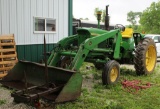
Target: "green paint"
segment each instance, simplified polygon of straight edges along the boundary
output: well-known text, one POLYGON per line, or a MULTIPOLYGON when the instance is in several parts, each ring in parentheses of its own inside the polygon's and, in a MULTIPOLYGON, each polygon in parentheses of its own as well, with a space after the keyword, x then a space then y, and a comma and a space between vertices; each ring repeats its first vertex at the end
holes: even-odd
POLYGON ((79 69, 82 65, 82 64, 88 55, 89 51, 89 50, 85 48, 83 44, 80 45, 82 46, 80 46, 78 51, 71 65, 70 69, 75 70, 79 70, 79 69))
POLYGON ((24 57, 25 51, 24 53, 25 49, 24 51, 24 46, 16 46, 17 56, 18 60, 24 60, 24 58, 25 56, 24 57))
POLYGON ((31 60, 32 62, 38 62, 38 57, 39 55, 38 55, 38 49, 37 48, 38 45, 33 45, 31 46, 31 53, 32 53, 32 57, 31 57, 31 60), (37 55, 38 55, 38 56, 37 55))
MULTIPOLYGON (((16 46, 17 52, 18 61, 19 60, 25 60, 35 62, 42 62, 42 61, 44 57, 43 53, 43 49, 44 47, 43 46, 45 45, 41 44, 34 44, 32 45, 18 45, 16 46)), ((46 45, 47 49, 46 48, 47 52, 51 52, 51 51, 53 48, 55 44, 48 44, 46 45)))
MULTIPOLYGON (((117 29, 109 31, 99 29, 91 28, 79 28, 77 31, 78 34, 76 35, 65 38, 59 41, 57 45, 57 50, 52 52, 52 54, 49 59, 48 61, 48 65, 55 66, 60 59, 61 61, 61 57, 67 56, 71 56, 73 58, 71 64, 69 65, 69 69, 71 70, 78 71, 80 67, 81 67, 83 62, 102 63, 106 63, 110 60, 117 60, 118 62, 122 62, 126 60, 126 59, 133 60, 134 56, 133 57, 134 45, 134 38, 138 43, 141 39, 138 37, 137 36, 137 41, 134 37, 128 38, 124 38, 122 37, 120 29, 117 29)), ((138 34, 136 33, 139 37, 139 32, 138 34)), ((127 63, 131 63, 131 60, 130 62, 127 63)))
MULTIPOLYGON (((122 36, 120 33, 119 29, 108 31, 98 29, 90 28, 81 28, 77 30, 78 34, 76 35, 65 38, 59 41, 57 45, 57 50, 59 51, 53 51, 51 56, 48 61, 48 64, 52 66, 55 66, 58 61, 59 61, 61 56, 65 56, 70 54, 74 59, 73 60, 71 63, 70 68, 72 70, 79 70, 79 69, 84 61, 91 60, 93 61, 92 58, 96 57, 95 53, 100 52, 103 57, 105 57, 103 60, 98 60, 98 62, 101 62, 108 61, 108 58, 120 59, 120 47, 122 36), (105 43, 101 45, 108 45, 106 43, 105 41, 108 39, 114 39, 114 41, 112 41, 112 45, 110 48, 105 48, 105 46, 103 48, 97 48, 98 44, 105 42, 105 43), (79 47, 75 50, 71 48, 74 44, 74 42, 77 42, 77 47, 79 47), (113 53, 113 56, 111 57, 107 57, 108 56, 104 54, 107 53, 113 53), (70 52, 72 51, 73 53, 70 52), (107 58, 107 60, 105 59, 107 58)), ((95 61, 96 62, 97 62, 96 58, 95 61)), ((97 55, 100 57, 102 57, 98 55, 100 54, 97 55)), ((111 41, 109 42, 110 44, 111 42, 111 41)))
POLYGON ((81 93, 82 81, 82 75, 81 74, 77 72, 78 73, 74 73, 65 86, 64 86, 62 90, 58 96, 55 101, 57 102, 61 102, 74 100, 78 98, 79 97, 81 93))
POLYGON ((68 8, 69 6, 68 13, 69 13, 68 16, 68 23, 69 27, 68 30, 69 28, 68 33, 69 36, 73 34, 72 26, 72 22, 73 16, 72 18, 73 14, 73 1, 72 0, 68 0, 68 8))
POLYGON ((100 29, 100 25, 101 19, 102 11, 97 11, 97 15, 98 25, 99 30, 100 29))
POLYGON ((30 53, 31 49, 31 46, 26 46, 24 47, 25 51, 25 59, 27 60, 31 60, 32 55, 33 55, 31 51, 30 53))
POLYGON ((114 56, 113 55, 114 59, 120 59, 121 58, 120 55, 120 44, 122 40, 122 36, 120 32, 121 31, 117 31, 116 35, 115 36, 116 39, 114 43, 115 43, 114 56))

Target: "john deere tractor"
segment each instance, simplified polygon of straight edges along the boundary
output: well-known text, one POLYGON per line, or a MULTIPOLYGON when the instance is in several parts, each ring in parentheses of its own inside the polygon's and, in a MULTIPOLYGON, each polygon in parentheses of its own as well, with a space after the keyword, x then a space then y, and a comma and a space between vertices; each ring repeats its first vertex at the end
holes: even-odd
POLYGON ((133 33, 133 30, 130 28, 125 28, 123 25, 117 24, 114 30, 105 30, 93 28, 78 28, 76 35, 70 36, 63 39, 59 41, 51 53, 50 57, 44 64, 40 64, 26 61, 20 61, 16 64, 14 68, 9 71, 7 76, 4 77, 0 82, 5 86, 18 89, 19 90, 11 94, 15 99, 15 101, 20 102, 32 102, 40 98, 44 98, 52 100, 56 102, 63 102, 73 100, 80 96, 80 91, 82 83, 82 77, 79 72, 80 66, 81 68, 83 62, 90 62, 94 64, 97 69, 102 69, 102 83, 105 85, 114 84, 118 81, 120 74, 120 64, 134 64, 137 75, 142 75, 151 74, 155 68, 157 56, 155 44, 153 40, 149 38, 145 38, 143 34, 139 33, 133 33))
POLYGON ((91 28, 80 28, 77 30, 78 34, 74 36, 72 36, 65 38, 60 41, 59 42, 48 60, 48 65, 50 66, 54 66, 63 68, 75 71, 78 71, 84 61, 93 63, 97 69, 102 69, 102 80, 103 84, 112 84, 116 83, 119 77, 120 73, 120 69, 119 64, 134 64, 137 75, 149 74, 153 72, 156 62, 157 56, 155 44, 153 40, 149 38, 144 38, 144 35, 139 33, 133 33, 133 30, 130 28, 126 28, 119 24, 114 27, 118 29, 109 31, 91 28))

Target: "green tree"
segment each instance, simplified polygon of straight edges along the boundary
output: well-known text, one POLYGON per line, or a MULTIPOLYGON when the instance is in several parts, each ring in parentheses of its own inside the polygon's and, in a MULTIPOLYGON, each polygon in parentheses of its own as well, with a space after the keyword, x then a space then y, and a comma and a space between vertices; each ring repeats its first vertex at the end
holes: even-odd
POLYGON ((89 20, 89 18, 78 18, 81 20, 89 20))
POLYGON ((137 19, 140 18, 140 17, 142 13, 140 12, 135 12, 131 11, 127 13, 127 21, 131 23, 132 26, 135 26, 137 23, 137 19))
POLYGON ((85 18, 85 20, 89 20, 89 18, 85 18))
POLYGON ((103 10, 102 13, 102 22, 105 22, 106 10, 103 10))
POLYGON ((139 29, 139 25, 137 25, 138 17, 139 19, 142 13, 140 12, 135 12, 131 11, 127 13, 127 21, 131 23, 132 24, 128 26, 132 28, 134 28, 132 29, 136 32, 140 32, 139 29))
POLYGON ((154 2, 148 7, 148 8, 144 10, 140 18, 140 23, 142 27, 140 28, 142 29, 147 33, 160 34, 160 13, 159 15, 160 11, 160 1, 156 2, 158 3, 154 2))
POLYGON ((85 20, 83 18, 79 18, 81 20, 85 20))

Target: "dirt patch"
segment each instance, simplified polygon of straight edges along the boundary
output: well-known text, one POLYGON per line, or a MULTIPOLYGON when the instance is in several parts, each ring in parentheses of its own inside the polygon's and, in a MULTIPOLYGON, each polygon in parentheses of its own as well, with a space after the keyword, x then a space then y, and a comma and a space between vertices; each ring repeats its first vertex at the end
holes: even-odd
POLYGON ((134 65, 132 65, 124 64, 119 66, 122 68, 126 67, 124 68, 128 69, 135 70, 134 65))
POLYGON ((94 78, 92 74, 88 74, 88 75, 83 76, 82 88, 87 88, 88 90, 92 90, 94 83, 93 85, 94 79, 94 78))

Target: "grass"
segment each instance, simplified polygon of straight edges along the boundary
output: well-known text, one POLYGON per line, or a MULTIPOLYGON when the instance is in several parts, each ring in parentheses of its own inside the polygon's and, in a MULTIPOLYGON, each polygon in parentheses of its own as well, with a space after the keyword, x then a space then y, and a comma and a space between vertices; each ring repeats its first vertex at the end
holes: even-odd
MULTIPOLYGON (((4 104, 6 104, 7 101, 3 99, 0 98, 0 106, 4 104)), ((0 89, 7 90, 6 88, 2 87, 1 83, 0 85, 0 89)))
POLYGON ((153 74, 151 74, 147 76, 137 76, 134 70, 130 70, 125 67, 121 67, 121 74, 120 79, 118 83, 114 85, 106 86, 102 85, 101 80, 101 71, 94 68, 86 70, 85 66, 89 66, 87 65, 89 64, 85 63, 80 70, 83 76, 84 80, 88 80, 93 79, 93 82, 89 83, 93 85, 84 86, 82 87, 81 92, 81 96, 75 101, 57 105, 56 108, 59 109, 159 109, 160 105, 160 93, 159 95, 160 87, 160 75, 159 68, 160 70, 160 65, 157 66, 153 74), (144 83, 148 82, 152 84, 151 88, 140 90, 135 94, 130 93, 125 90, 122 86, 121 83, 124 79, 129 80, 140 80, 144 83))
POLYGON ((6 104, 6 100, 0 100, 0 105, 6 104))

